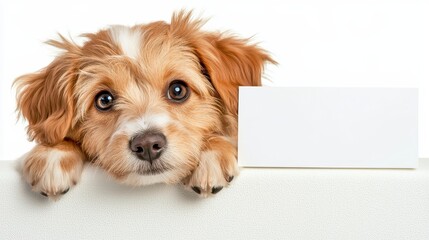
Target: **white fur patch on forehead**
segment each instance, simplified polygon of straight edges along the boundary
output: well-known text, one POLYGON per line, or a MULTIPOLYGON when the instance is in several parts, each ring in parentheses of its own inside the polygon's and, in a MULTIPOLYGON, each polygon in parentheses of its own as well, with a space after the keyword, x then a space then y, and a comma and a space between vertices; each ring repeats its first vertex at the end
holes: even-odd
POLYGON ((119 46, 123 53, 125 55, 131 58, 136 59, 137 59, 140 53, 141 46, 142 34, 140 30, 138 29, 134 29, 126 26, 118 25, 114 25, 109 29, 109 33, 115 43, 119 46))
POLYGON ((126 134, 127 136, 131 136, 137 133, 145 131, 151 128, 160 129, 161 129, 167 126, 171 121, 170 117, 166 114, 151 114, 153 115, 148 115, 135 119, 121 122, 119 127, 117 131, 117 133, 122 134, 126 134))

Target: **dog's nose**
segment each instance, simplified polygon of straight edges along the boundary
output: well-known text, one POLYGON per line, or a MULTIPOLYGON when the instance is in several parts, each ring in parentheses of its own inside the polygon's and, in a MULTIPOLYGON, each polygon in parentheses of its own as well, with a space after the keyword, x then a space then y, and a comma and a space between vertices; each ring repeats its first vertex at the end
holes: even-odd
POLYGON ((130 142, 130 149, 139 159, 152 162, 154 160, 158 159, 161 155, 166 145, 166 140, 165 136, 161 133, 145 133, 135 136, 130 142))

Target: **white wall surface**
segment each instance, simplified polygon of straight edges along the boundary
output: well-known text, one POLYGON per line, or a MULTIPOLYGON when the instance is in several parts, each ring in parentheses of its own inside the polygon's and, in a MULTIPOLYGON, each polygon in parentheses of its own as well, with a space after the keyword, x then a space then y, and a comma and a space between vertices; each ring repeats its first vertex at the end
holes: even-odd
POLYGON ((429 157, 429 2, 413 0, 343 1, 318 1, 314 0, 298 1, 185 1, 93 1, 75 0, 66 4, 58 1, 48 0, 28 1, 16 0, 7 2, 0 1, 0 160, 14 159, 30 149, 32 145, 26 139, 24 121, 16 121, 15 104, 15 93, 11 86, 14 79, 20 75, 37 70, 47 65, 55 57, 56 50, 43 44, 48 38, 56 38, 57 32, 70 36, 77 40, 80 33, 93 32, 100 28, 113 24, 129 25, 157 20, 169 20, 172 12, 183 8, 194 9, 196 13, 211 19, 204 28, 208 30, 230 30, 244 37, 254 36, 255 41, 271 52, 280 65, 268 68, 265 75, 272 80, 266 85, 283 86, 319 86, 420 87, 419 145, 420 157, 429 157))

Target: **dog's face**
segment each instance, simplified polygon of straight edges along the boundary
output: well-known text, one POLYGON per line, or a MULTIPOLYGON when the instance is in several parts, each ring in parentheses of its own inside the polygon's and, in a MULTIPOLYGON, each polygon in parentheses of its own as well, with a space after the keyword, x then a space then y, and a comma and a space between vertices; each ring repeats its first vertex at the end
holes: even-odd
POLYGON ((114 26, 94 34, 87 34, 88 41, 80 46, 66 40, 49 42, 65 51, 48 66, 36 73, 23 76, 18 80, 19 94, 18 108, 29 123, 29 135, 41 144, 53 145, 66 138, 78 143, 89 160, 100 166, 120 181, 134 185, 147 184, 159 182, 176 183, 191 173, 199 163, 199 156, 209 138, 214 134, 224 135, 235 143, 236 136, 237 91, 239 85, 260 85, 260 77, 264 62, 271 60, 265 52, 255 46, 233 37, 224 37, 220 34, 200 31, 201 20, 192 21, 189 14, 181 13, 172 17, 171 24, 159 22, 131 27, 114 26))
MULTIPOLYGON (((76 121, 83 119, 80 125, 82 146, 91 157, 95 158, 95 162, 122 180, 136 184, 141 180, 145 183, 160 182, 176 182, 190 173, 197 165, 200 150, 207 134, 221 126, 220 105, 214 96, 215 90, 208 80, 202 73, 198 58, 182 39, 168 37, 168 30, 161 31, 160 26, 153 30, 150 25, 133 28, 123 27, 113 27, 95 36, 94 39, 108 43, 108 50, 117 52, 113 55, 103 53, 101 58, 91 59, 81 70, 74 93, 77 105, 81 112, 76 115, 76 121)), ((88 53, 83 54, 91 56, 92 46, 88 46, 88 53)))

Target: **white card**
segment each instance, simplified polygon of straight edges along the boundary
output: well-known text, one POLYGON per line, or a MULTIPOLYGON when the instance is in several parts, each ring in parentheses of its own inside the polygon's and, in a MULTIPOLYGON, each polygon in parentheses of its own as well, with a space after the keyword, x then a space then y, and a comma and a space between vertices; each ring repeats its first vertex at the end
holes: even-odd
POLYGON ((240 165, 246 167, 324 167, 347 168, 416 168, 418 163, 418 88, 347 88, 325 87, 240 87, 239 94, 239 127, 238 156, 240 165))

